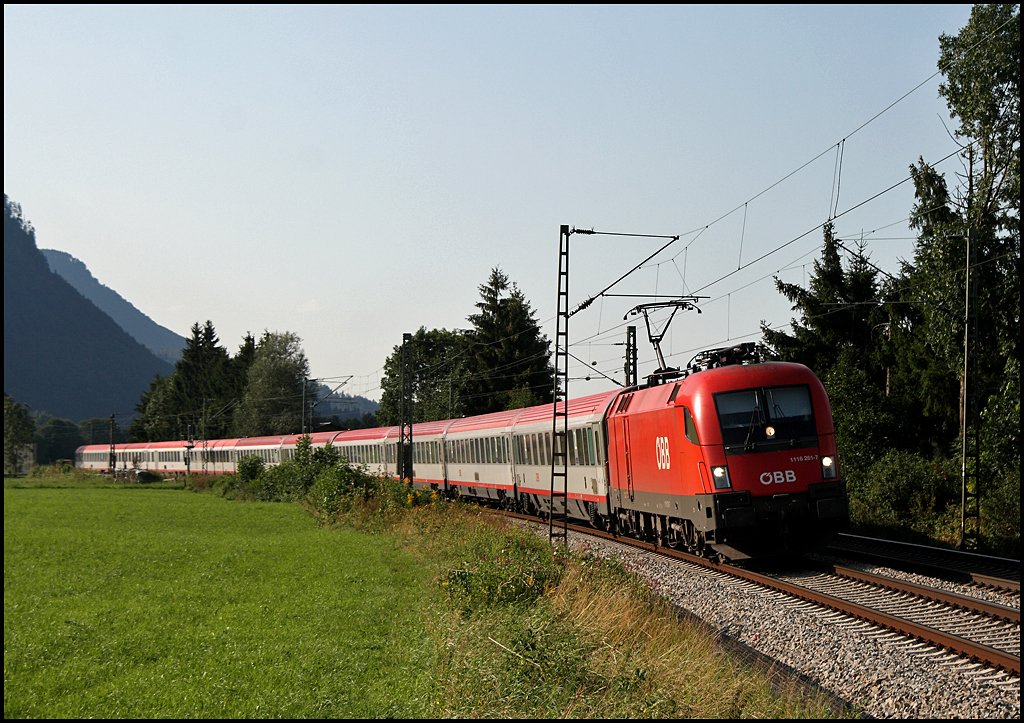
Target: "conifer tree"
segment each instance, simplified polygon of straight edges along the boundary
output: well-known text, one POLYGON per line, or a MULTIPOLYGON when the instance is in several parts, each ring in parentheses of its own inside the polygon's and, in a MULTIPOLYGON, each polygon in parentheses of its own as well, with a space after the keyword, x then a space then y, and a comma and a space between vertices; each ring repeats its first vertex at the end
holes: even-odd
POLYGON ((476 305, 479 311, 468 318, 473 327, 468 334, 478 391, 467 405, 469 414, 479 414, 550 402, 553 379, 553 369, 550 363, 550 343, 541 332, 530 304, 521 291, 499 268, 493 268, 487 283, 479 287, 481 299, 476 305))

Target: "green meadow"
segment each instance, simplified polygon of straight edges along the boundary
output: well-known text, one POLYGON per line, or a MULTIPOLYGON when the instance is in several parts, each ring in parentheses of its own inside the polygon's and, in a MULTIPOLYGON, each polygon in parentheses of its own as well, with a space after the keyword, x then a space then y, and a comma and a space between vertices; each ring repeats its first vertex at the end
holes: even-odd
POLYGON ((297 504, 234 502, 213 496, 158 489, 14 489, 4 484, 4 717, 415 717, 428 713, 428 679, 432 651, 419 625, 424 590, 431 589, 416 561, 390 537, 319 528, 312 516, 297 504))

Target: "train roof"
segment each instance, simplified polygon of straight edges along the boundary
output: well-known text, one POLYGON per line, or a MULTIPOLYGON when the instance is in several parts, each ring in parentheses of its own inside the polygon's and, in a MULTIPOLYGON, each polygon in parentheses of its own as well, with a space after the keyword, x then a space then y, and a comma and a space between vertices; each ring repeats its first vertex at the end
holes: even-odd
MULTIPOLYGON (((479 431, 508 430, 528 425, 552 422, 553 404, 544 404, 535 406, 454 420, 448 429, 448 433, 479 431)), ((576 422, 600 421, 609 404, 622 390, 609 391, 569 400, 567 410, 568 418, 576 422)))
POLYGON ((736 364, 710 369, 696 373, 684 380, 687 385, 695 385, 711 392, 721 391, 727 389, 738 389, 806 383, 817 378, 807 366, 792 362, 762 362, 754 364, 736 364))
MULTIPOLYGON (((457 419, 415 423, 413 427, 413 439, 451 433, 507 431, 525 425, 538 425, 552 422, 552 404, 543 404, 530 407, 457 419)), ((399 439, 401 431, 397 426, 343 430, 309 434, 312 445, 317 446, 329 443, 378 442, 399 439)), ((617 389, 572 399, 568 403, 568 418, 574 422, 601 421, 610 404, 623 390, 617 389)), ((205 442, 198 440, 193 441, 193 448, 222 449, 292 446, 304 435, 298 434, 209 440, 205 442)), ((114 444, 115 451, 180 449, 189 445, 186 440, 114 444)), ((76 452, 110 451, 109 443, 80 446, 76 452)))
POLYGON ((670 404, 677 406, 695 404, 694 412, 700 415, 700 407, 703 402, 711 403, 712 396, 719 391, 752 389, 762 387, 810 384, 820 387, 820 381, 809 368, 802 364, 787 362, 762 362, 753 364, 733 364, 692 373, 682 378, 651 387, 645 387, 623 393, 620 401, 611 408, 608 416, 630 415, 659 410, 670 404))

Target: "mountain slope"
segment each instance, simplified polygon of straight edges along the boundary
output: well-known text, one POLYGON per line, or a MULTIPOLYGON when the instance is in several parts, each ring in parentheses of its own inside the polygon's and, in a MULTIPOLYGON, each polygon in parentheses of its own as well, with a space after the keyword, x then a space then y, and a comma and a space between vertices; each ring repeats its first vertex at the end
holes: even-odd
POLYGON ((117 414, 119 422, 131 416, 138 401, 156 374, 166 375, 172 371, 171 365, 155 356, 53 271, 37 247, 34 230, 23 218, 20 207, 5 196, 4 236, 4 391, 32 409, 75 421, 117 414))
POLYGON ((159 325, 113 290, 97 280, 82 261, 63 251, 42 248, 42 253, 52 271, 59 275, 82 295, 110 317, 131 336, 154 354, 172 365, 179 359, 186 342, 185 338, 159 325))

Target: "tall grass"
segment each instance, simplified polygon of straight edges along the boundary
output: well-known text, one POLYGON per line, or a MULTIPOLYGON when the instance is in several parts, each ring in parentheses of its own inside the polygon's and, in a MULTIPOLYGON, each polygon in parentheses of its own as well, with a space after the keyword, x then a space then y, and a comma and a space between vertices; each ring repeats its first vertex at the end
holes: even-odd
POLYGON ((779 685, 770 673, 748 666, 725 653, 707 630, 679 620, 670 607, 616 561, 564 554, 537 536, 471 508, 456 513, 414 510, 397 529, 433 563, 438 584, 448 592, 448 604, 436 615, 433 630, 437 653, 432 674, 436 683, 434 715, 444 718, 665 718, 837 718, 830 699, 794 685, 779 685))

